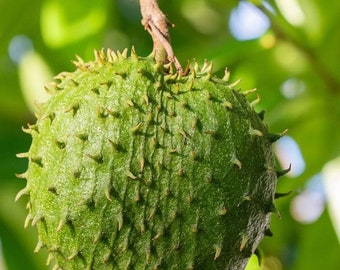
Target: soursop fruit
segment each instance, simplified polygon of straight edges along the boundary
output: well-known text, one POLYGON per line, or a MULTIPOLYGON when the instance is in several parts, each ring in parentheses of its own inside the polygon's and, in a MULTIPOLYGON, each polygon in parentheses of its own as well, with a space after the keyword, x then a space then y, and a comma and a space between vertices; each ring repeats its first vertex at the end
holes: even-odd
POLYGON ((54 269, 210 269, 243 269, 264 235, 269 234, 270 213, 275 211, 274 201, 277 178, 281 173, 275 169, 271 144, 283 134, 271 134, 262 120, 263 113, 257 114, 245 97, 247 93, 234 90, 234 84, 227 83, 228 71, 223 79, 212 76, 212 65, 204 64, 202 68, 195 64, 183 74, 155 62, 153 57, 139 58, 133 49, 129 57, 126 52, 103 51, 95 51, 95 61, 85 63, 79 57, 75 64, 77 69, 72 73, 64 72, 56 76, 56 82, 46 88, 52 97, 44 104, 38 105, 37 122, 23 129, 32 136, 32 143, 28 152, 18 156, 28 158, 28 170, 18 176, 27 179, 27 186, 16 196, 28 195, 28 215, 24 226, 37 226, 39 238, 35 252, 45 247, 49 254, 48 263, 52 260, 55 264, 54 269))

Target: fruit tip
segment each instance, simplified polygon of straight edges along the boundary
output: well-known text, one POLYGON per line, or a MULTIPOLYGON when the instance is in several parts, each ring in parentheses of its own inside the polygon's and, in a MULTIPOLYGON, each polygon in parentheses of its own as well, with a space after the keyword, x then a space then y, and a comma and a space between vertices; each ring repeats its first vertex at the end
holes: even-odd
POLYGON ((104 54, 104 49, 102 49, 99 51, 96 49, 94 49, 95 62, 99 64, 104 64, 108 61, 107 60, 104 54))
POLYGON ((132 46, 130 56, 133 60, 138 61, 139 60, 138 55, 136 52, 135 48, 136 47, 132 46))
POLYGON ((137 179, 137 175, 136 177, 131 171, 128 171, 126 174, 127 177, 134 180, 137 179))
POLYGON ((281 215, 279 211, 274 204, 275 203, 271 203, 268 208, 268 213, 272 213, 276 215, 277 217, 277 218, 281 219, 281 215))
POLYGON ((276 142, 278 140, 283 137, 288 133, 288 129, 285 129, 284 131, 278 134, 269 134, 269 138, 272 143, 276 142))
POLYGON ((253 108, 260 102, 261 98, 259 94, 258 94, 256 99, 254 101, 250 102, 250 106, 253 108))
POLYGON ((29 152, 24 152, 20 153, 17 153, 16 156, 18 158, 29 158, 29 152))
POLYGON ((280 171, 276 171, 277 177, 278 178, 279 178, 285 175, 290 172, 291 168, 291 163, 288 168, 280 171))
POLYGON ((229 84, 228 87, 230 89, 232 89, 241 82, 241 79, 239 79, 234 82, 229 84))
POLYGON ((40 240, 39 240, 34 250, 34 253, 38 253, 44 245, 42 241, 40 240))
POLYGON ((128 50, 126 47, 121 53, 118 49, 117 52, 118 60, 122 61, 123 60, 127 59, 128 50))
POLYGON ((274 195, 274 199, 277 199, 288 196, 292 193, 292 189, 291 191, 283 193, 275 193, 274 195))
POLYGON ((94 161, 99 164, 102 164, 104 161, 104 157, 100 154, 96 154, 94 155, 90 154, 86 154, 86 156, 90 158, 94 161))
POLYGON ((104 192, 105 194, 105 198, 106 196, 107 200, 111 202, 112 200, 111 194, 111 190, 108 186, 108 188, 105 188, 104 192))
POLYGON ((224 75, 222 79, 224 82, 229 82, 230 76, 230 71, 228 67, 226 67, 224 73, 224 75))
POLYGON ((187 63, 183 72, 181 72, 182 77, 183 76, 187 76, 189 73, 191 69, 190 62, 191 61, 187 60, 187 63))
POLYGON ((240 250, 241 251, 243 251, 249 239, 248 235, 246 234, 248 233, 242 233, 241 237, 240 250))
POLYGON ((27 177, 27 172, 23 173, 17 173, 14 175, 18 178, 22 179, 26 179, 27 177))
POLYGON ((34 104, 35 106, 38 110, 39 112, 41 110, 42 106, 44 103, 40 101, 36 100, 34 100, 34 104))
POLYGON ((231 160, 231 163, 235 165, 240 169, 242 169, 242 164, 240 160, 235 156, 237 155, 234 155, 231 160))
POLYGON ((224 206, 223 205, 219 211, 219 215, 222 216, 226 215, 227 213, 227 208, 224 206))
POLYGON ((28 226, 30 222, 33 218, 31 214, 29 213, 25 219, 24 224, 24 225, 25 230, 28 226))
POLYGON ((27 195, 29 194, 29 190, 27 186, 26 187, 19 191, 17 194, 15 198, 15 202, 17 202, 23 195, 27 195))
POLYGON ((83 59, 78 55, 76 54, 75 56, 78 63, 82 65, 86 64, 85 63, 83 59))
POLYGON ((215 252, 214 256, 214 260, 218 259, 218 258, 221 254, 222 248, 220 244, 215 244, 217 245, 214 245, 215 252))
POLYGON ((37 223, 37 222, 42 220, 45 218, 39 213, 37 213, 32 220, 32 223, 31 224, 33 228, 37 223))
POLYGON ((259 131, 261 130, 254 129, 250 127, 249 132, 249 133, 251 136, 255 136, 262 137, 264 135, 263 132, 259 131))
POLYGON ((80 254, 79 250, 77 249, 73 251, 67 258, 67 260, 72 260, 80 254))
POLYGON ((40 167, 42 168, 43 166, 43 162, 42 157, 38 156, 34 157, 30 157, 30 161, 33 163, 34 163, 40 167))
POLYGON ((208 65, 207 62, 206 60, 201 70, 201 73, 205 73, 207 74, 207 78, 210 79, 212 76, 213 68, 213 64, 212 60, 208 65))
POLYGON ((47 257, 45 265, 48 265, 46 266, 50 265, 50 264, 53 259, 53 254, 49 252, 47 257))
POLYGON ((59 268, 61 267, 57 264, 56 263, 52 269, 53 270, 59 270, 63 268, 59 268))
POLYGON ((266 111, 264 109, 259 112, 257 114, 262 121, 264 120, 265 115, 266 111))
POLYGON ((245 96, 246 96, 257 91, 257 88, 253 88, 253 89, 246 90, 241 93, 245 96))
POLYGON ((118 57, 116 53, 112 50, 110 48, 108 49, 107 50, 107 58, 110 63, 113 63, 118 61, 118 57))
POLYGON ((264 234, 265 236, 272 237, 273 236, 273 232, 269 229, 271 228, 267 228, 266 230, 265 228, 264 234))

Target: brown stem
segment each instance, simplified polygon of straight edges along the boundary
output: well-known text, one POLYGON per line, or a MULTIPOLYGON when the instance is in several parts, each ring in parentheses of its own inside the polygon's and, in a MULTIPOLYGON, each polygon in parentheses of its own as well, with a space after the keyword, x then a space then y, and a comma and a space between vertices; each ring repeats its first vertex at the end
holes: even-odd
POLYGON ((139 0, 141 10, 142 18, 142 24, 144 27, 150 34, 153 40, 153 52, 155 56, 155 61, 162 63, 166 63, 170 62, 175 64, 176 69, 180 72, 182 72, 182 68, 178 60, 174 54, 172 47, 170 43, 170 37, 168 29, 169 25, 171 25, 168 20, 164 14, 160 9, 158 5, 157 0, 139 0))

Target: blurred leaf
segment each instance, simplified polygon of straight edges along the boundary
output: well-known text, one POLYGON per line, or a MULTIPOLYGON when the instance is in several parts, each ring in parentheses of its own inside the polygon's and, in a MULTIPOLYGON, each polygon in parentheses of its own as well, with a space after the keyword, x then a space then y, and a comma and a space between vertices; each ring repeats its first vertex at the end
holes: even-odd
MULTIPOLYGON (((20 203, 15 204, 13 198, 16 196, 18 184, 14 185, 7 184, 1 186, 0 193, 0 217, 0 231, 3 253, 8 270, 15 269, 35 270, 40 269, 44 262, 46 254, 43 251, 41 254, 32 256, 33 251, 37 241, 37 234, 35 229, 30 228, 26 230, 23 229, 23 222, 27 214, 25 210, 24 203, 20 203)), ((7 183, 14 182, 14 179, 8 179, 7 183)))
POLYGON ((323 269, 334 270, 338 270, 340 263, 340 247, 337 238, 333 229, 331 225, 328 213, 325 213, 320 219, 311 226, 301 226, 299 232, 298 236, 297 251, 298 253, 293 267, 291 268, 294 270, 302 269, 315 270, 323 269))
POLYGON ((84 1, 50 0, 43 3, 41 14, 41 22, 42 36, 46 45, 52 48, 59 48, 72 43, 78 42, 88 36, 95 34, 104 27, 107 19, 107 5, 108 1, 104 0, 98 1, 82 0, 84 1))
POLYGON ((340 244, 340 211, 339 213, 340 205, 340 196, 339 198, 340 190, 340 155, 337 158, 327 163, 322 170, 323 182, 325 189, 326 195, 328 199, 328 207, 330 215, 333 225, 335 231, 337 235, 339 244, 340 244))
POLYGON ((41 103, 47 100, 49 96, 44 88, 45 84, 51 81, 53 76, 51 71, 49 67, 42 57, 38 53, 32 52, 27 52, 22 58, 19 65, 19 75, 20 85, 26 102, 31 111, 34 112, 36 111, 36 103, 41 103))

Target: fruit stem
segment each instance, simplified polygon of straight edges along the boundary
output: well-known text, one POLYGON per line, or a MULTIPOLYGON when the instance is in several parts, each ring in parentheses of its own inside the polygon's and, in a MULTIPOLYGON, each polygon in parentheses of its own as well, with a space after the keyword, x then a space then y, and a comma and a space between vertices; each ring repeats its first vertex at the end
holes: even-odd
POLYGON ((183 71, 181 65, 178 60, 174 54, 172 47, 170 43, 170 37, 168 29, 169 26, 173 26, 164 14, 160 9, 158 5, 157 0, 139 0, 141 10, 142 18, 141 22, 144 27, 150 34, 153 40, 153 51, 156 62, 160 63, 165 64, 169 62, 174 64, 177 70, 182 73, 183 71))

